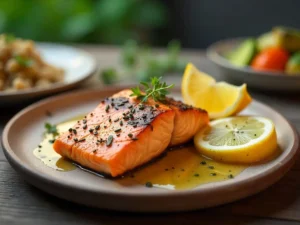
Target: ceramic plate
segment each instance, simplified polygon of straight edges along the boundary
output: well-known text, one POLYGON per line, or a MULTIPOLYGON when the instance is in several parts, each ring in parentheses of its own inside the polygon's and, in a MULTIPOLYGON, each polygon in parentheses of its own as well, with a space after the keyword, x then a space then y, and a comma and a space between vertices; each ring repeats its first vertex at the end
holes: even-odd
POLYGON ((45 61, 55 66, 63 68, 65 71, 65 77, 63 82, 58 83, 54 84, 47 88, 31 88, 31 89, 8 93, 4 92, 0 92, 0 105, 12 104, 19 103, 43 96, 48 95, 70 89, 78 85, 83 81, 89 78, 96 70, 96 61, 91 55, 84 51, 76 48, 70 47, 64 45, 43 43, 38 43, 37 48, 40 53, 45 61))
POLYGON ((225 79, 237 84, 247 83, 248 86, 263 90, 282 91, 287 92, 296 91, 300 91, 300 75, 294 76, 290 76, 283 73, 277 72, 269 72, 257 71, 253 70, 249 67, 237 67, 231 64, 224 56, 229 52, 235 48, 245 39, 241 38, 233 39, 223 40, 215 43, 210 46, 207 50, 207 55, 210 60, 217 66, 219 70, 221 75, 223 75, 225 79))
POLYGON ((249 167, 233 179, 201 185, 196 188, 188 190, 169 190, 157 188, 148 188, 143 185, 125 187, 112 180, 102 178, 78 169, 67 172, 60 172, 47 167, 33 155, 32 151, 41 141, 45 122, 56 124, 86 113, 92 110, 104 98, 111 95, 121 89, 113 88, 114 89, 95 90, 75 92, 45 99, 26 108, 12 118, 4 129, 2 143, 6 157, 13 167, 31 184, 55 196, 86 205, 108 209, 145 212, 156 211, 160 212, 190 210, 214 206, 234 201, 256 193, 265 189, 278 180, 288 171, 293 164, 298 148, 299 140, 296 132, 284 117, 269 107, 254 100, 251 104, 242 114, 258 115, 268 117, 274 121, 278 136, 278 143, 283 152, 279 157, 267 163, 249 167), (49 111, 53 113, 52 117, 47 117, 45 111, 49 111))

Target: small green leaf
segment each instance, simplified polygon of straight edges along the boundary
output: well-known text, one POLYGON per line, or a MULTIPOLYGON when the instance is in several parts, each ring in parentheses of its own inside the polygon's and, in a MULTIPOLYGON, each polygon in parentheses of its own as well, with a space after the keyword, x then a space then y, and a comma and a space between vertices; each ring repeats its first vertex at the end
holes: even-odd
POLYGON ((14 58, 17 62, 19 65, 26 67, 28 67, 32 65, 33 61, 32 59, 29 59, 19 55, 15 56, 14 58))

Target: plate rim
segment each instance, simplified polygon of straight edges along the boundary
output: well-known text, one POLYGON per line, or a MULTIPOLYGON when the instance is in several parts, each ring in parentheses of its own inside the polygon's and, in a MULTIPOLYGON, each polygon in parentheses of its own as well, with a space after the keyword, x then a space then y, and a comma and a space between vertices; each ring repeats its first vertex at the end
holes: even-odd
MULTIPOLYGON (((12 117, 6 125, 3 131, 1 142, 4 153, 9 162, 17 171, 34 177, 36 181, 40 181, 72 190, 87 191, 91 193, 117 197, 124 197, 124 196, 133 198, 162 197, 162 196, 171 197, 191 196, 199 193, 199 189, 180 190, 161 192, 156 193, 150 192, 137 193, 113 191, 109 190, 99 190, 91 188, 87 188, 82 186, 71 186, 65 183, 57 182, 55 181, 45 174, 39 173, 31 167, 24 163, 22 161, 15 153, 10 146, 7 139, 10 128, 19 117, 26 113, 50 102, 60 100, 66 97, 84 94, 101 92, 101 93, 128 88, 128 86, 112 86, 99 89, 83 90, 79 90, 61 94, 41 100, 25 108, 12 117)), ((286 171, 286 173, 294 163, 300 151, 299 144, 299 134, 292 124, 280 113, 269 106, 256 100, 253 100, 258 104, 273 110, 288 124, 292 131, 294 142, 289 154, 283 159, 282 163, 276 165, 265 172, 244 180, 238 182, 242 186, 257 180, 259 180, 270 174, 276 173, 281 167, 289 162, 293 163, 286 171)), ((215 191, 219 191, 220 189, 229 188, 236 185, 234 181, 226 183, 222 186, 212 187, 204 187, 200 190, 205 192, 215 191)), ((268 186, 269 186, 277 181, 272 181, 268 186)), ((279 180, 285 173, 278 178, 279 180)), ((31 182, 31 184, 36 185, 31 182)))
POLYGON ((78 85, 79 84, 89 79, 98 69, 97 61, 95 57, 93 55, 86 51, 80 48, 74 47, 70 45, 66 45, 58 43, 46 42, 35 42, 36 46, 39 47, 45 46, 54 47, 58 47, 71 49, 83 55, 88 58, 88 60, 92 62, 92 66, 90 71, 76 81, 68 82, 70 83, 65 83, 64 81, 60 82, 54 83, 50 86, 45 88, 38 88, 34 87, 29 89, 21 90, 19 90, 15 92, 8 92, 0 91, 0 99, 3 98, 16 97, 26 95, 43 95, 48 93, 52 93, 68 89, 78 85))

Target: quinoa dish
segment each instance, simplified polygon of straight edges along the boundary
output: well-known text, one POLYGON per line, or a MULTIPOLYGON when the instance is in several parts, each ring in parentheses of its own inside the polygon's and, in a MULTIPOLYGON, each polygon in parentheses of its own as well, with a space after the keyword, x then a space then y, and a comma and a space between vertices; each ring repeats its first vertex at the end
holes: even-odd
POLYGON ((36 87, 39 88, 44 88, 48 87, 53 84, 64 80, 64 70, 51 65, 44 61, 36 48, 35 43, 31 40, 25 40, 6 34, 2 34, 0 37, 0 91, 4 91, 6 92, 22 90, 36 87))

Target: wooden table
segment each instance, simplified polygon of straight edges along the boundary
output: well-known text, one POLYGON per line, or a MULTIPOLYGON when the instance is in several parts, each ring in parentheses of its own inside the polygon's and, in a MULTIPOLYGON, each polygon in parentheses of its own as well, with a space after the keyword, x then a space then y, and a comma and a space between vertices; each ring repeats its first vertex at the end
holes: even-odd
MULTIPOLYGON (((49 195, 35 188, 28 184, 13 170, 0 150, 0 225, 27 224, 59 224, 63 225, 68 224, 105 224, 109 225, 120 224, 128 224, 132 225, 137 224, 149 225, 158 224, 187 224, 191 225, 196 224, 256 224, 254 225, 271 224, 278 225, 287 224, 292 225, 300 223, 300 163, 299 159, 290 172, 281 180, 268 189, 252 197, 227 205, 208 209, 190 212, 161 214, 141 214, 109 211, 90 208, 65 201, 49 195)), ((266 103, 280 112, 300 131, 300 96, 258 92, 250 89, 250 92, 254 98, 266 103)), ((77 46, 86 50, 95 56, 99 63, 100 68, 111 65, 117 65, 119 50, 111 47, 87 46, 77 46)), ((214 75, 218 79, 220 79, 216 70, 205 57, 204 51, 184 51, 183 56, 188 60, 192 62, 199 68, 204 71, 214 75)), ((20 107, 6 109, 2 109, 0 115, 0 129, 1 133, 5 124, 16 112, 20 110, 20 107)), ((96 74, 93 78, 81 86, 81 88, 102 87, 103 85, 98 79, 96 74)), ((166 78, 179 85, 180 83, 180 76, 166 78)))

